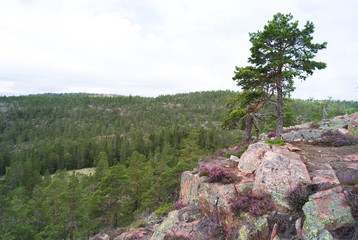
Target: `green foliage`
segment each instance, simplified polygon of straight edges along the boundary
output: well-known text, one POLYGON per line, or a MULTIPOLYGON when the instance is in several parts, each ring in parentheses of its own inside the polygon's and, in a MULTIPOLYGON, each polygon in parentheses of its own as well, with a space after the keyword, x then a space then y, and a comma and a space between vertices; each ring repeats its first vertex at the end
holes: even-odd
POLYGON ((286 127, 292 126, 296 124, 297 121, 295 116, 294 111, 291 105, 285 105, 284 108, 284 113, 283 126, 286 127))
POLYGON ((95 163, 96 169, 95 173, 95 177, 99 180, 108 173, 109 164, 108 161, 108 157, 106 153, 106 152, 101 151, 98 155, 95 160, 96 161, 95 163))
MULTIPOLYGON (((229 91, 217 91, 161 96, 154 98, 128 97, 120 96, 106 97, 98 95, 80 94, 55 94, 14 97, 0 97, 0 102, 4 111, 0 114, 0 239, 79 239, 86 239, 94 233, 116 226, 124 226, 130 224, 135 218, 136 214, 161 208, 163 214, 171 209, 173 202, 177 201, 181 172, 197 167, 197 162, 202 156, 233 144, 238 137, 236 131, 221 131, 219 124, 225 114, 224 104, 227 98, 235 97, 236 93, 229 91), (92 176, 75 175, 65 170, 96 166, 96 173, 92 176)), ((294 117, 310 121, 321 117, 322 105, 319 100, 293 100, 290 104, 293 109, 294 117)), ((329 113, 338 108, 342 114, 358 110, 358 102, 330 101, 326 108, 329 113)), ((265 105, 265 110, 274 106, 265 105)))
POLYGON ((282 146, 287 144, 283 141, 285 140, 280 139, 276 139, 274 140, 267 140, 263 143, 269 144, 270 146, 275 145, 282 146))
POLYGON ((165 143, 169 143, 173 147, 177 149, 180 142, 193 129, 201 130, 207 136, 210 131, 210 140, 204 139, 205 143, 198 143, 208 146, 211 151, 231 143, 234 138, 233 134, 221 133, 219 124, 225 113, 224 105, 227 97, 236 95, 230 91, 215 91, 161 96, 154 98, 130 97, 121 96, 105 97, 100 95, 80 94, 58 94, 36 95, 16 97, 0 97, 0 102, 4 110, 0 116, 0 175, 4 175, 7 167, 21 154, 21 161, 28 160, 34 168, 42 174, 47 170, 52 173, 59 169, 64 169, 68 170, 95 166, 99 152, 107 153, 109 167, 119 162, 125 163, 134 150, 147 156, 158 147, 162 148, 165 143), (230 140, 221 141, 226 138, 230 140))
POLYGON ((249 145, 244 145, 238 150, 240 151, 229 152, 225 153, 226 158, 227 157, 231 157, 229 156, 233 155, 238 157, 242 157, 241 156, 247 149, 249 145))
POLYGON ((320 44, 316 43, 312 43, 313 37, 314 27, 313 23, 308 21, 301 30, 298 26, 298 21, 293 21, 293 16, 289 14, 276 13, 262 31, 253 32, 249 34, 252 45, 250 49, 251 55, 248 61, 254 66, 240 67, 236 67, 234 80, 245 90, 254 89, 258 87, 270 91, 274 91, 277 97, 277 119, 276 136, 281 137, 284 120, 283 96, 288 94, 294 90, 293 81, 295 77, 304 80, 309 76, 317 69, 323 69, 327 66, 325 63, 312 60, 319 50, 326 48, 327 42, 320 44))
POLYGON ((246 116, 247 112, 243 109, 239 108, 232 109, 234 110, 229 111, 228 115, 225 117, 223 125, 223 128, 228 129, 234 129, 240 126, 240 121, 243 120, 243 117, 246 116))
MULTIPOLYGON (((226 106, 229 110, 226 116, 222 125, 223 129, 232 129, 239 128, 245 130, 242 141, 244 143, 250 142, 252 128, 257 125, 254 122, 258 114, 267 102, 271 96, 269 92, 270 90, 263 85, 256 85, 252 84, 250 88, 243 88, 246 89, 242 92, 238 93, 237 97, 228 99, 226 106)), ((233 78, 236 79, 237 75, 233 78)), ((240 74, 238 71, 236 74, 240 74)))
POLYGON ((155 210, 155 212, 159 218, 160 217, 167 215, 171 210, 172 212, 173 206, 173 202, 167 202, 162 204, 161 203, 160 207, 155 210))

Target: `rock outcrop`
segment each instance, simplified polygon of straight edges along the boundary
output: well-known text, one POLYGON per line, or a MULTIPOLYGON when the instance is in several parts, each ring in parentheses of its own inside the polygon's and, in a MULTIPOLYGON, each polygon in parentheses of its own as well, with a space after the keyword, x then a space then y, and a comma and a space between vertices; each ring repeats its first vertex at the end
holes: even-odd
POLYGON ((279 146, 274 146, 265 153, 261 163, 257 169, 253 188, 252 192, 256 195, 267 194, 271 195, 277 210, 285 211, 289 209, 290 207, 286 199, 286 197, 290 190, 295 188, 302 183, 309 184, 311 183, 310 177, 307 169, 304 163, 300 159, 299 155, 286 149, 286 148, 279 146))
MULTIPOLYGON (((349 114, 335 117, 331 119, 327 119, 323 120, 319 123, 315 124, 314 123, 298 125, 285 128, 285 132, 282 136, 283 140, 290 142, 298 142, 302 141, 311 142, 317 139, 321 138, 324 131, 331 130, 338 131, 344 134, 358 130, 358 113, 349 114), (311 128, 314 124, 317 129, 311 128)), ((263 135, 262 138, 267 138, 267 136, 263 135)))
POLYGON ((270 150, 270 146, 267 144, 260 142, 262 143, 251 144, 248 148, 242 155, 239 161, 238 167, 241 172, 248 173, 252 173, 259 167, 266 152, 270 150))
MULTIPOLYGON (((196 239, 200 240, 217 239, 243 239, 247 240, 260 239, 285 239, 281 229, 288 224, 281 221, 290 222, 294 221, 296 226, 290 230, 293 236, 303 239, 333 239, 332 231, 354 223, 350 208, 347 203, 346 196, 332 167, 328 163, 309 172, 297 153, 299 149, 291 145, 283 146, 271 146, 262 142, 250 145, 237 164, 237 159, 225 159, 222 163, 242 180, 228 184, 206 182, 207 176, 200 176, 198 171, 187 171, 182 173, 179 200, 184 207, 178 210, 171 211, 163 222, 153 230, 137 229, 124 233, 116 239, 148 239, 152 240, 173 239, 196 239), (336 186, 327 190, 318 191, 309 197, 303 208, 304 220, 302 224, 302 218, 295 219, 288 213, 292 210, 287 197, 290 191, 301 185, 318 185, 336 186), (248 192, 259 199, 267 195, 271 196, 275 208, 270 210, 263 215, 258 216, 248 212, 233 212, 232 201, 248 192), (285 220, 280 220, 274 224, 276 215, 285 216, 285 220)), ((217 164, 220 159, 213 157, 212 162, 217 164)), ((199 164, 209 164, 210 160, 206 159, 199 164)))
MULTIPOLYGON (((159 224, 146 228, 136 228, 121 234, 115 240, 135 239, 148 240, 179 239, 190 239, 203 240, 216 239, 220 240, 233 239, 237 240, 282 239, 300 239, 309 240, 318 239, 323 240, 336 239, 335 232, 342 228, 349 229, 358 224, 352 213, 347 196, 353 193, 343 187, 330 160, 319 165, 311 159, 296 153, 301 151, 298 144, 281 146, 271 146, 263 142, 259 142, 250 145, 240 158, 210 157, 202 159, 199 163, 199 168, 194 171, 187 171, 182 173, 179 201, 183 207, 169 212, 168 216, 159 224), (237 181, 226 184, 218 182, 207 182, 208 177, 200 175, 200 166, 221 166, 237 176, 237 181), (303 187, 310 190, 310 195, 301 206, 301 213, 291 214, 298 209, 293 208, 288 196, 294 191, 303 187), (262 208, 263 204, 259 201, 270 196, 273 208, 264 209, 263 214, 258 214, 257 208, 262 208), (249 195, 252 202, 241 201, 235 209, 234 206, 238 199, 249 195)), ((301 141, 308 142, 321 137, 324 130, 341 128, 349 131, 356 128, 358 124, 358 113, 350 115, 338 117, 322 123, 319 129, 300 129, 296 126, 283 135, 285 140, 291 142, 301 141)), ((350 167, 350 173, 357 173, 358 152, 343 156, 340 161, 350 167)), ((106 235, 101 235, 96 239, 106 239, 106 235)), ((324 156, 320 151, 314 158, 324 156)), ((298 199, 299 204, 304 200, 298 199)), ((358 189, 358 185, 351 187, 358 189)))
POLYGON ((354 220, 351 214, 351 210, 347 203, 346 197, 341 187, 337 187, 335 188, 319 192, 310 196, 308 202, 304 205, 303 209, 306 219, 303 226, 303 235, 304 239, 310 240, 319 239, 319 236, 323 234, 327 236, 327 232, 334 230, 346 225, 353 224, 354 220))

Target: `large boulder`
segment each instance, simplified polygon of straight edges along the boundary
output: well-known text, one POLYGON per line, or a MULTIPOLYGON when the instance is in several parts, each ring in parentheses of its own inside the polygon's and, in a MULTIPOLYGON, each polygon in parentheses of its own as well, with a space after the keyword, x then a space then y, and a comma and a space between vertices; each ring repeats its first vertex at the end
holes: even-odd
POLYGON ((227 228, 230 228, 234 223, 234 219, 235 219, 230 207, 230 199, 237 197, 237 192, 234 184, 205 183, 201 183, 200 187, 198 190, 198 195, 197 197, 198 201, 198 205, 204 215, 208 218, 212 218, 215 222, 219 222, 227 228))
POLYGON ((303 130, 299 130, 298 132, 302 137, 303 139, 308 141, 312 141, 316 139, 321 138, 323 133, 321 130, 309 129, 301 129, 303 130))
POLYGON ((334 188, 319 192, 310 196, 308 201, 303 207, 303 211, 305 215, 305 221, 303 227, 303 231, 304 239, 310 240, 317 239, 323 239, 318 236, 320 236, 327 234, 327 230, 332 231, 337 229, 346 225, 352 224, 354 220, 352 216, 350 207, 347 204, 346 198, 341 187, 336 187, 334 188))
POLYGON ((282 139, 285 141, 289 142, 293 142, 302 141, 303 139, 302 135, 296 131, 290 131, 292 132, 284 133, 282 135, 282 139))
POLYGON ((296 188, 299 184, 306 183, 311 183, 310 177, 307 169, 304 163, 300 160, 300 156, 296 153, 290 151, 283 147, 277 146, 273 146, 271 150, 265 152, 260 164, 256 171, 256 175, 253 188, 253 194, 259 196, 267 194, 271 195, 274 203, 277 210, 285 210, 290 209, 286 199, 288 192, 292 189, 296 188))
POLYGON ((239 162, 238 167, 238 169, 242 172, 247 173, 251 173, 255 171, 257 169, 261 162, 266 152, 270 150, 270 146, 269 145, 262 142, 258 142, 260 143, 251 144, 248 148, 242 155, 239 162))
POLYGON ((322 137, 322 133, 324 133, 320 130, 312 129, 302 129, 297 131, 296 130, 285 133, 282 135, 282 139, 288 142, 289 142, 308 141, 310 141, 309 142, 322 137))
POLYGON ((239 183, 226 184, 216 183, 205 183, 206 177, 199 177, 199 173, 185 172, 182 175, 181 182, 180 201, 184 204, 194 205, 198 207, 203 215, 212 222, 221 226, 228 232, 235 226, 237 219, 231 209, 230 204, 231 199, 236 198, 238 194, 252 188, 253 184, 253 180, 249 177, 245 178, 245 180, 239 183))

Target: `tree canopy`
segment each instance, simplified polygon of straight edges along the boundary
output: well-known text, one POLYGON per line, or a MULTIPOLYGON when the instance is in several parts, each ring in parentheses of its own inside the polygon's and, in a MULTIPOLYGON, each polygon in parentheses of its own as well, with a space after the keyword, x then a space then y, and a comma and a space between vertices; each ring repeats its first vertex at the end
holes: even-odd
POLYGON ((309 76, 317 69, 324 69, 327 64, 313 60, 319 50, 326 48, 327 43, 313 43, 314 24, 308 20, 302 29, 299 28, 299 21, 293 21, 293 15, 278 13, 274 15, 272 20, 265 25, 263 30, 255 32, 249 34, 252 45, 250 49, 251 55, 247 61, 253 65, 245 67, 236 67, 235 76, 232 78, 246 91, 260 87, 270 88, 274 89, 277 97, 277 119, 276 136, 281 137, 282 133, 284 112, 283 105, 283 96, 288 94, 294 90, 294 79, 296 78, 304 80, 309 76))

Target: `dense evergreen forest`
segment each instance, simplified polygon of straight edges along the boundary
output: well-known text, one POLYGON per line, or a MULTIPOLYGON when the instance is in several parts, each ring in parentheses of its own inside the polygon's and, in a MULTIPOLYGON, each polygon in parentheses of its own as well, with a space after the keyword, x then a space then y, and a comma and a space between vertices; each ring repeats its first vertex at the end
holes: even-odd
MULTIPOLYGON (((155 98, 148 98, 133 96, 113 96, 89 94, 48 94, 13 97, 0 97, 0 239, 83 239, 106 228, 113 228, 133 223, 137 214, 155 211, 160 215, 170 208, 177 197, 180 174, 195 167, 199 158, 238 143, 241 137, 241 130, 223 131, 221 125, 227 111, 225 104, 228 98, 237 96, 233 91, 212 91, 160 96, 155 98), (77 175, 70 170, 97 167, 93 175, 77 175)), ((285 126, 358 111, 358 102, 325 100, 291 100, 285 100, 286 119, 285 126)), ((271 131, 274 126, 275 116, 270 116, 259 124, 260 131, 271 131)), ((275 108, 274 104, 268 104, 266 111, 271 112, 269 108, 275 108)))

